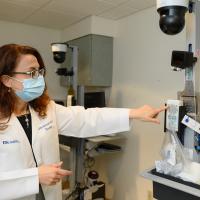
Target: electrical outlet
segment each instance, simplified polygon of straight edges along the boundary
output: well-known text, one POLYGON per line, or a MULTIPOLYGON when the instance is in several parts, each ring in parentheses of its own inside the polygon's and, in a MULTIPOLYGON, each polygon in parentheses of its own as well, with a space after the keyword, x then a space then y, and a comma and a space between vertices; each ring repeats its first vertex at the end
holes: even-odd
POLYGON ((148 189, 147 196, 147 200, 153 200, 153 192, 149 190, 148 189))

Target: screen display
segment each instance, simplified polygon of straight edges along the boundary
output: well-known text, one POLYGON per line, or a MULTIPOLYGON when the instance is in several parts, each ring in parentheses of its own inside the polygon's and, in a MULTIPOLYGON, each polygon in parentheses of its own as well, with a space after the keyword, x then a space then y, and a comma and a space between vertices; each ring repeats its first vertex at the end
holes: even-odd
POLYGON ((84 98, 84 107, 86 108, 99 107, 103 107, 107 106, 105 104, 105 92, 86 92, 84 98))

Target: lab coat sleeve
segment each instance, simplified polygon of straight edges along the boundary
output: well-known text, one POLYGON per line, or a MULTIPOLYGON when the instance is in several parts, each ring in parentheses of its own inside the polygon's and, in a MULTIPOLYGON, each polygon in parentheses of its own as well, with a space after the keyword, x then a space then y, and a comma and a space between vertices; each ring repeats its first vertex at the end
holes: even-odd
POLYGON ((4 172, 0 172, 0 199, 3 200, 8 200, 13 199, 14 196, 16 198, 14 199, 20 198, 31 195, 36 194, 39 192, 39 184, 38 169, 36 168, 32 168, 28 169, 20 170, 4 172))
POLYGON ((117 108, 93 108, 85 109, 84 107, 78 106, 66 107, 56 104, 56 113, 57 123, 59 134, 64 135, 82 138, 95 136, 102 135, 107 135, 120 132, 124 132, 129 130, 129 109, 117 108))

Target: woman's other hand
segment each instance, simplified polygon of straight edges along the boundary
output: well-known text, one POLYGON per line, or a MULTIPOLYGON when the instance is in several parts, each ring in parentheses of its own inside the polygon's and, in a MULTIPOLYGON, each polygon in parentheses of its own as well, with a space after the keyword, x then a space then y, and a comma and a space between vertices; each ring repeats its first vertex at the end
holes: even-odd
POLYGON ((57 163, 49 165, 42 165, 38 167, 39 178, 39 182, 42 184, 47 185, 54 185, 59 182, 62 178, 66 176, 70 176, 72 173, 71 171, 65 170, 61 168, 62 162, 58 163, 57 163))

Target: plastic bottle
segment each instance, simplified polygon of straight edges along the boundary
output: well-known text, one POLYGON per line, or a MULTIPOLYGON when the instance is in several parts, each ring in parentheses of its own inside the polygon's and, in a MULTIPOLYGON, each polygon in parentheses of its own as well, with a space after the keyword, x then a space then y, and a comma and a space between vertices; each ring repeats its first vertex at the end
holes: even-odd
POLYGON ((76 105, 75 93, 71 79, 70 77, 69 80, 69 85, 67 93, 67 100, 66 105, 68 106, 72 106, 76 105))

